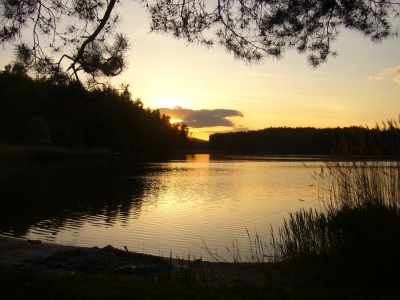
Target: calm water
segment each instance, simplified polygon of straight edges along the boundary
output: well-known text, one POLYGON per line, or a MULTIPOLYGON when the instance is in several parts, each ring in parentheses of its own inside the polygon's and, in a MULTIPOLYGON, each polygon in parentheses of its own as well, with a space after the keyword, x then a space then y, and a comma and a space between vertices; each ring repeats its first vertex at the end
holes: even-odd
POLYGON ((207 259, 208 255, 202 247, 203 240, 211 250, 215 250, 226 259, 231 260, 225 248, 232 246, 232 241, 237 240, 243 249, 248 249, 246 227, 253 235, 256 229, 261 238, 268 243, 271 223, 274 228, 281 224, 288 211, 295 211, 302 207, 318 206, 316 190, 310 175, 314 170, 319 170, 324 162, 266 157, 231 157, 203 155, 188 155, 179 159, 155 162, 138 162, 115 161, 75 163, 22 167, 1 167, 0 172, 0 234, 10 236, 38 239, 48 242, 82 246, 104 246, 109 244, 119 248, 126 246, 133 251, 168 256, 172 250, 173 255, 186 256, 190 254, 207 259))

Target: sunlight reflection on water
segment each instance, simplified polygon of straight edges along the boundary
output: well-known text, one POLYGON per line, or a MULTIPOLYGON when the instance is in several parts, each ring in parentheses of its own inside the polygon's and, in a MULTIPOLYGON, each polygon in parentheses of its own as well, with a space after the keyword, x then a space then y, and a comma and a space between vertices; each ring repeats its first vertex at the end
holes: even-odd
POLYGON ((299 160, 267 160, 262 157, 243 157, 232 159, 207 155, 189 155, 184 158, 157 162, 106 162, 86 165, 74 164, 28 167, 2 170, 0 183, 7 186, 2 196, 9 199, 2 211, 4 215, 0 223, 0 234, 38 239, 50 242, 82 246, 104 246, 109 244, 119 248, 126 246, 132 251, 168 256, 171 250, 173 255, 186 256, 190 254, 207 259, 208 255, 201 247, 203 239, 211 250, 218 248, 218 253, 230 261, 230 257, 225 248, 236 239, 244 248, 248 247, 246 228, 253 234, 256 230, 266 244, 270 239, 270 223, 275 227, 281 224, 288 211, 295 211, 302 207, 310 207, 318 204, 314 186, 310 174, 315 170, 319 170, 323 162, 306 161, 307 168, 299 160))

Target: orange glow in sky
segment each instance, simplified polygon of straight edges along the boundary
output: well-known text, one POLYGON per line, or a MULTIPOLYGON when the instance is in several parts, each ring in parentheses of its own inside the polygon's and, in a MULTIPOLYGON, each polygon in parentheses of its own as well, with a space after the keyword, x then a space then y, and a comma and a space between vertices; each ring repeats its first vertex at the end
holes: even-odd
MULTIPOLYGON (((111 80, 116 86, 122 83, 129 84, 133 99, 140 97, 146 107, 155 109, 180 107, 189 110, 186 115, 195 115, 198 119, 191 118, 190 130, 198 138, 207 140, 210 133, 246 130, 256 130, 271 127, 314 127, 318 128, 355 126, 366 125, 373 127, 382 120, 397 119, 400 112, 400 38, 389 38, 378 44, 372 42, 359 33, 341 28, 339 37, 332 45, 332 49, 340 54, 335 58, 329 58, 328 62, 315 69, 310 68, 305 56, 293 51, 286 52, 281 60, 267 59, 261 64, 249 66, 235 58, 217 45, 209 49, 201 46, 191 45, 171 37, 149 33, 149 18, 145 10, 136 2, 124 2, 119 9, 122 19, 118 31, 126 34, 132 46, 128 53, 129 64, 128 69, 119 76, 111 80), (220 109, 227 114, 219 114, 220 109), (228 113, 234 111, 240 113, 228 113)), ((4 45, 0 51, 0 68, 12 61, 13 45, 4 45)), ((171 122, 186 122, 182 115, 171 115, 171 122)), ((394 19, 393 30, 400 30, 400 19, 394 19)))
POLYGON ((184 120, 176 119, 170 119, 170 123, 172 124, 177 123, 182 123, 183 121, 184 120))

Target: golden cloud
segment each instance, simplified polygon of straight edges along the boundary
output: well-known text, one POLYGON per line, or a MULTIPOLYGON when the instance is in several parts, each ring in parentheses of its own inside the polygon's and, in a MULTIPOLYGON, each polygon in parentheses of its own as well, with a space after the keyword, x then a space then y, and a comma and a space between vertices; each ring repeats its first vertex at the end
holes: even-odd
POLYGON ((237 110, 227 109, 210 109, 212 110, 204 109, 199 110, 187 109, 177 106, 172 109, 168 108, 159 108, 160 113, 168 115, 172 118, 178 120, 178 119, 190 127, 193 128, 215 127, 217 126, 232 127, 236 126, 234 122, 227 118, 243 117, 243 113, 237 110))
MULTIPOLYGON (((374 76, 369 77, 369 80, 381 80, 385 78, 386 77, 390 77, 400 74, 400 66, 396 66, 398 67, 387 69, 382 71, 378 74, 374 76)), ((393 80, 396 82, 398 82, 400 85, 400 76, 396 76, 393 80)))

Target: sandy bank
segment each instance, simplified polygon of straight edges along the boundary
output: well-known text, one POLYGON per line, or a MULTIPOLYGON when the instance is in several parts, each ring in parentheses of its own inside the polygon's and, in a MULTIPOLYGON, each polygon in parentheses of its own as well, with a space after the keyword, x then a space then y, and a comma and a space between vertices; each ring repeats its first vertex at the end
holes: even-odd
POLYGON ((25 265, 31 263, 31 262, 40 258, 44 258, 49 256, 53 253, 62 250, 67 250, 76 249, 80 247, 46 243, 31 243, 26 239, 13 238, 2 236, 0 236, 0 264, 11 266, 20 265, 25 265))
POLYGON ((191 281, 196 284, 214 286, 240 284, 248 284, 260 286, 265 286, 266 282, 265 271, 273 266, 268 264, 242 263, 231 263, 196 261, 189 261, 177 258, 161 257, 127 251, 115 248, 110 245, 103 248, 94 247, 89 248, 46 243, 32 243, 27 240, 0 236, 0 264, 10 266, 31 266, 43 271, 72 274, 81 273, 95 275, 119 275, 149 279, 156 281, 165 281, 185 284, 189 276, 191 281))

